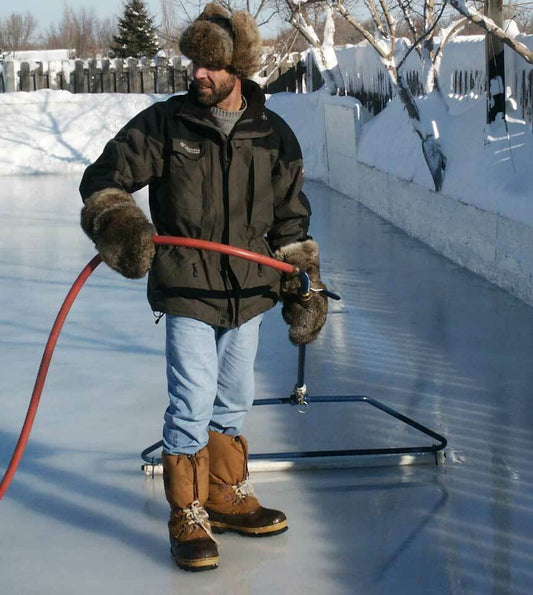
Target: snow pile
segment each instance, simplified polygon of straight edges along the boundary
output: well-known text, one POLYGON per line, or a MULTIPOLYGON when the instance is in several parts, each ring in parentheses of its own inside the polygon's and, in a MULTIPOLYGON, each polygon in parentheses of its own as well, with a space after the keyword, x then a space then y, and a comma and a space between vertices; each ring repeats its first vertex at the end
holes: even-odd
MULTIPOLYGON (((508 103, 508 121, 487 125, 485 111, 485 97, 456 100, 448 97, 445 105, 435 94, 417 101, 423 120, 431 122, 435 137, 441 145, 447 160, 442 192, 448 196, 488 211, 533 224, 533 177, 530 170, 533 159, 533 135, 530 129, 508 103)), ((432 189, 433 184, 422 154, 420 141, 414 133, 405 110, 398 99, 391 101, 385 110, 365 125, 359 144, 358 160, 366 164, 432 189)))
MULTIPOLYGON (((66 91, 41 90, 36 92, 26 93, 21 92, 0 94, 0 175, 71 173, 81 173, 85 167, 97 158, 107 141, 130 119, 140 111, 157 101, 165 100, 168 96, 140 94, 72 94, 66 91)), ((306 95, 298 95, 297 106, 291 94, 281 94, 270 98, 268 106, 290 121, 298 137, 305 144, 306 166, 311 178, 325 178, 322 107, 319 101, 319 93, 306 95)))
MULTIPOLYGON (((160 95, 80 94, 75 95, 68 92, 43 90, 37 92, 0 94, 1 131, 0 136, 0 175, 63 173, 79 174, 99 155, 105 144, 131 117, 154 102, 167 98, 160 95)), ((448 97, 445 104, 435 96, 418 100, 423 119, 433 123, 434 135, 442 145, 447 161, 443 190, 445 194, 472 205, 515 219, 533 223, 532 187, 533 135, 530 128, 513 111, 509 101, 509 121, 488 127, 485 123, 485 100, 474 96, 462 100, 448 97)), ((359 161, 429 188, 434 188, 420 149, 420 143, 401 104, 394 99, 383 112, 365 124, 357 141, 359 161)), ((293 128, 301 144, 308 178, 327 181, 327 165, 325 154, 323 99, 322 93, 304 94, 279 93, 270 97, 267 102, 268 107, 280 114, 293 128)), ((336 101, 353 103, 354 99, 338 97, 336 101)))
MULTIPOLYGON (((303 153, 306 176, 311 179, 327 181, 327 161, 325 153, 325 141, 323 107, 321 92, 307 94, 277 93, 267 98, 267 107, 281 116, 291 126, 297 137, 303 153)), ((354 101, 353 99, 338 97, 339 102, 354 101)))
POLYGON ((135 114, 158 100, 161 96, 137 94, 128 95, 114 94, 72 94, 67 91, 42 90, 30 93, 21 92, 0 94, 0 174, 6 175, 80 172, 99 155, 106 142, 135 114))

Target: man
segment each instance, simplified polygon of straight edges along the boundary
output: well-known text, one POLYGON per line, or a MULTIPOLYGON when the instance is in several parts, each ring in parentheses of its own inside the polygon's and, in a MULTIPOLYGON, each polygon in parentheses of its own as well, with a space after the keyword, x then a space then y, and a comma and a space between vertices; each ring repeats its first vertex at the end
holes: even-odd
POLYGON ((153 234, 183 236, 225 243, 286 260, 309 272, 314 287, 325 287, 320 283, 318 247, 307 235, 310 212, 308 201, 302 192, 303 170, 300 148, 291 130, 280 117, 264 107, 265 96, 256 84, 246 79, 260 69, 262 50, 259 32, 251 14, 241 10, 230 15, 217 4, 210 4, 182 35, 179 49, 193 61, 193 81, 188 93, 156 104, 137 115, 106 146, 100 158, 86 170, 79 188, 83 199, 82 226, 107 264, 128 278, 143 277, 149 269, 148 298, 153 311, 166 314, 166 357, 170 404, 165 413, 163 459, 165 492, 171 508, 169 531, 172 555, 180 568, 203 571, 218 566, 218 549, 212 532, 232 531, 251 536, 275 535, 287 530, 287 519, 283 512, 261 507, 247 480, 248 445, 241 433, 244 417, 251 407, 254 395, 253 369, 262 314, 276 303, 281 291, 284 304, 283 315, 290 325, 290 339, 297 344, 313 341, 326 319, 327 299, 316 292, 305 306, 298 300, 296 279, 282 279, 274 269, 218 253, 178 247, 154 246, 153 234), (149 184, 150 210, 155 229, 129 194, 149 184))

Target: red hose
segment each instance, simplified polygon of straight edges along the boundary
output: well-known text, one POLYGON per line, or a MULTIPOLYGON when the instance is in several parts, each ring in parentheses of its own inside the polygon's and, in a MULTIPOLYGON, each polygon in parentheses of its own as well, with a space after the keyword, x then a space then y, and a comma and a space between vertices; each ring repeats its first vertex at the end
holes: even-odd
POLYGON ((244 249, 224 244, 198 239, 168 236, 156 236, 153 238, 155 244, 171 245, 210 250, 230 255, 235 256, 269 266, 283 272, 291 274, 295 271, 295 267, 288 263, 244 249))
MULTIPOLYGON (((0 484, 0 500, 4 497, 11 483, 23 456, 30 436, 51 361, 58 339, 65 321, 74 302, 86 281, 102 260, 101 256, 98 254, 87 264, 71 287, 59 311, 51 331, 44 351, 26 416, 19 438, 8 467, 0 484)), ((154 236, 154 244, 169 245, 211 250, 253 261, 276 269, 286 273, 292 273, 296 270, 293 265, 243 249, 204 240, 166 236, 154 236)))

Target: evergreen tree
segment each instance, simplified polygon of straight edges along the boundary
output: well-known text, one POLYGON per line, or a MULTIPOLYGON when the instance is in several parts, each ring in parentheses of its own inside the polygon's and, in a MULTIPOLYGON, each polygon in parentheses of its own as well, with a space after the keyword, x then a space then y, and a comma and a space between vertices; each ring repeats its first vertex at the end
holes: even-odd
POLYGON ((153 18, 149 14, 146 8, 143 0, 127 0, 124 6, 124 12, 118 23, 118 35, 113 36, 114 41, 111 47, 117 57, 123 58, 132 57, 139 58, 143 56, 152 57, 159 51, 159 42, 157 34, 157 29, 153 22, 153 18))

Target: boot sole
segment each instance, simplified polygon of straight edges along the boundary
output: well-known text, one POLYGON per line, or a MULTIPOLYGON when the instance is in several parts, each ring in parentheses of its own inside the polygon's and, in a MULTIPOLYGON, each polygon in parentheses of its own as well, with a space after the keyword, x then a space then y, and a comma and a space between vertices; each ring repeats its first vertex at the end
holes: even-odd
MULTIPOLYGON (((194 572, 213 569, 217 568, 219 563, 219 556, 215 557, 211 557, 202 559, 195 559, 191 560, 183 559, 177 559, 173 558, 177 566, 183 570, 194 572)), ((172 549, 171 554, 172 556, 172 549)))
POLYGON ((288 530, 288 524, 287 519, 276 524, 262 527, 257 527, 253 528, 249 527, 244 527, 216 521, 210 521, 212 531, 215 533, 220 534, 227 532, 231 532, 250 537, 265 537, 278 535, 288 530))

